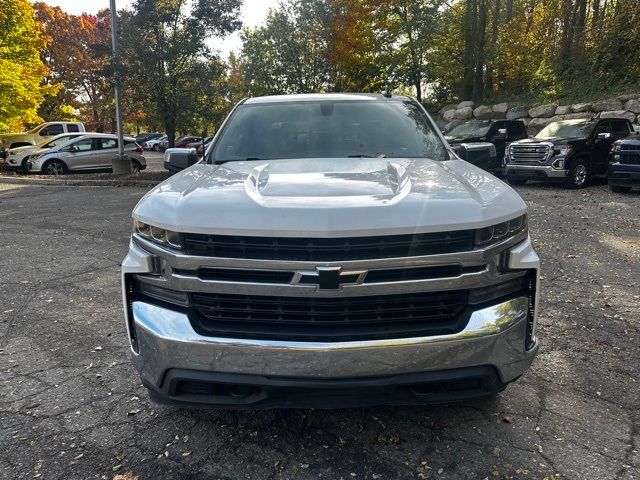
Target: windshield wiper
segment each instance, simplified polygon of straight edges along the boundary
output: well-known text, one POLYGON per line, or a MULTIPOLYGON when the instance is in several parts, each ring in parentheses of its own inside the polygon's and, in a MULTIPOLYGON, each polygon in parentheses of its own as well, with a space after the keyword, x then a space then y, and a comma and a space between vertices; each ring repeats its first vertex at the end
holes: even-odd
POLYGON ((362 154, 358 154, 348 155, 347 158, 386 158, 386 155, 382 153, 377 155, 362 154))
POLYGON ((222 160, 214 161, 214 165, 219 165, 230 162, 243 161, 257 161, 262 160, 261 158, 257 157, 246 157, 248 158, 240 159, 226 160, 222 160))

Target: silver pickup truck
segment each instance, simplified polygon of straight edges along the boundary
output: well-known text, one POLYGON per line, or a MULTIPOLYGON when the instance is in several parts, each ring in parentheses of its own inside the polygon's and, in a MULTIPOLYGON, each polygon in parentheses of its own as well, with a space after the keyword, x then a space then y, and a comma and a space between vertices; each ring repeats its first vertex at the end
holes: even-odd
MULTIPOLYGON (((125 317, 133 361, 153 401, 169 405, 244 408, 298 407, 345 407, 354 405, 439 403, 497 394, 529 368, 539 346, 535 335, 540 263, 529 238, 525 204, 514 190, 488 173, 456 157, 423 107, 409 96, 329 94, 254 98, 242 101, 232 111, 200 162, 168 179, 148 193, 134 209, 130 250, 122 265, 125 317)), ((169 149, 166 161, 190 163, 192 150, 169 149)))

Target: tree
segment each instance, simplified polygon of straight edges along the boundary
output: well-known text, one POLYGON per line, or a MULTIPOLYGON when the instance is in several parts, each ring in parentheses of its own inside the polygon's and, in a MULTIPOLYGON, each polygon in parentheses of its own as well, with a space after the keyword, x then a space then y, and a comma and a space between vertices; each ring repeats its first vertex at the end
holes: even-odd
POLYGON ((328 41, 330 5, 324 0, 293 0, 279 6, 276 10, 270 11, 264 25, 251 30, 246 30, 242 33, 243 44, 241 59, 244 63, 247 77, 248 94, 259 95, 285 93, 304 93, 335 90, 335 68, 328 62, 329 48, 328 41))
POLYGON ((0 0, 0 73, 0 131, 11 129, 22 129, 25 124, 32 124, 40 121, 37 111, 45 96, 53 93, 55 89, 42 84, 40 80, 48 74, 47 69, 40 58, 39 53, 47 44, 41 26, 36 20, 32 6, 28 0, 0 0))
POLYGON ((111 42, 110 35, 111 28, 109 10, 104 10, 95 15, 82 14, 78 16, 66 13, 58 7, 53 7, 41 2, 34 4, 39 19, 49 40, 48 46, 41 51, 41 58, 48 67, 50 72, 44 81, 46 85, 56 86, 57 94, 48 96, 40 109, 41 116, 49 121, 75 118, 75 110, 79 109, 88 128, 100 132, 112 126, 114 113, 112 94, 113 88, 110 69, 111 42))
POLYGON ((135 87, 137 94, 149 110, 151 116, 162 124, 169 138, 169 144, 174 145, 177 128, 181 126, 196 128, 187 124, 202 105, 203 100, 211 97, 211 81, 220 76, 219 64, 206 42, 213 35, 222 36, 240 28, 239 16, 241 0, 200 0, 193 2, 182 0, 137 0, 132 11, 123 15, 121 29, 123 56, 126 60, 125 71, 125 88, 135 87))

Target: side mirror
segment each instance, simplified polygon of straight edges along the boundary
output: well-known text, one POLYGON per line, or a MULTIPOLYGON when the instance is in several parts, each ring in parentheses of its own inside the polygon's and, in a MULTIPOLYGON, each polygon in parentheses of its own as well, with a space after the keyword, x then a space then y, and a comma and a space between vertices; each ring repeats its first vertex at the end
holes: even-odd
POLYGON ((597 136, 597 139, 598 141, 607 140, 611 138, 611 133, 605 132, 601 133, 600 132, 597 136))
POLYGON ((501 128, 500 130, 499 128, 496 134, 495 133, 492 139, 494 141, 502 141, 507 139, 507 129, 505 129, 501 128))
POLYGON ((164 165, 166 169, 174 171, 182 170, 191 166, 198 162, 199 158, 195 148, 170 148, 165 151, 164 161, 164 165))

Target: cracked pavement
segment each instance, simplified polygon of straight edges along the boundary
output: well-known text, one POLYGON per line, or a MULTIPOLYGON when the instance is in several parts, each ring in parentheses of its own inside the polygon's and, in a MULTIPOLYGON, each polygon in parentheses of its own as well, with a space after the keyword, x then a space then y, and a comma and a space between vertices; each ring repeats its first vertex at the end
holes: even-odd
POLYGON ((531 370, 496 399, 433 407, 383 407, 342 410, 192 411, 169 409, 151 404, 131 364, 121 310, 119 264, 127 252, 131 209, 146 190, 137 188, 25 186, 0 184, 0 456, 0 478, 109 479, 129 471, 141 479, 395 479, 399 478, 460 479, 640 479, 640 191, 628 195, 612 194, 602 182, 579 192, 553 186, 533 185, 517 189, 530 206, 530 231, 543 265, 539 334, 542 349, 531 370))

